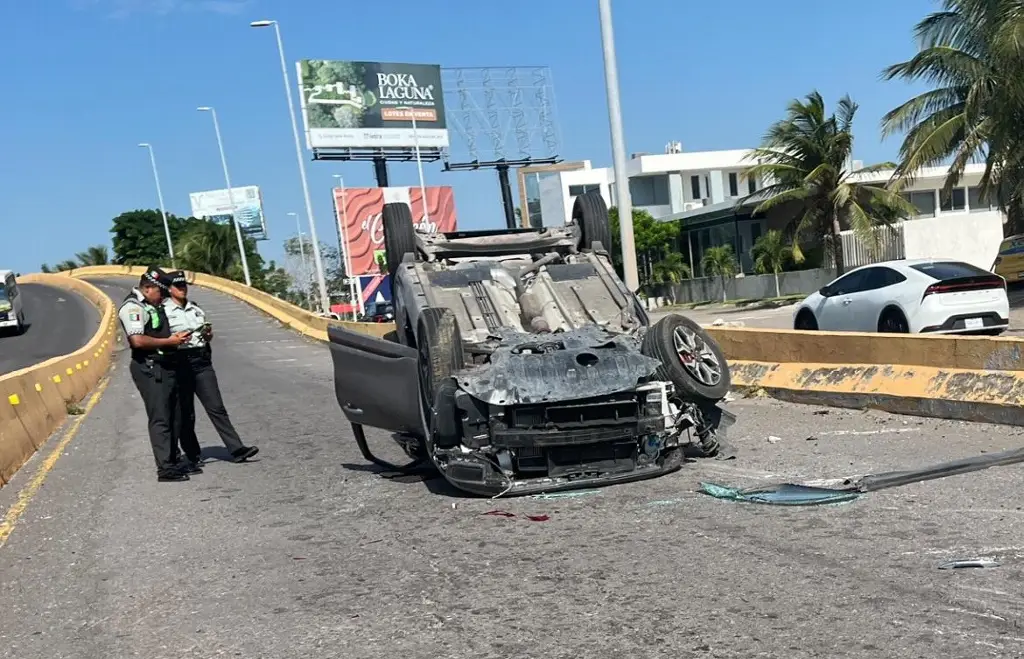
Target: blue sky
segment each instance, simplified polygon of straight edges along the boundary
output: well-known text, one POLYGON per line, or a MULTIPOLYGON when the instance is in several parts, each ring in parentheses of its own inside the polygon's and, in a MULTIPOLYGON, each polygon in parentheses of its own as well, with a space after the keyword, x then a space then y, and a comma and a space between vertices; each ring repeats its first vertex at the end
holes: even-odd
MULTIPOLYGON (((280 242, 295 231, 289 211, 303 213, 303 202, 273 31, 249 29, 249 21, 268 17, 280 21, 290 68, 301 58, 433 63, 448 66, 550 65, 555 85, 563 157, 607 165, 611 162, 597 7, 595 0, 390 0, 384 3, 349 0, 38 0, 10 4, 0 54, 5 101, 0 107, 0 199, 4 238, 0 245, 0 266, 27 272, 68 257, 91 244, 109 243, 111 219, 125 210, 158 207, 146 152, 135 145, 145 140, 155 146, 168 211, 189 214, 188 192, 224 187, 210 116, 194 111, 199 104, 217 107, 234 185, 261 185, 272 241, 260 245, 265 258, 281 257, 280 242)), ((938 6, 933 0, 863 0, 854 12, 848 4, 807 0, 741 0, 715 3, 672 0, 613 0, 627 151, 661 152, 666 142, 678 139, 687 151, 755 147, 767 126, 782 115, 787 101, 817 88, 830 104, 847 92, 859 103, 855 156, 867 162, 893 159, 898 140, 880 140, 879 117, 919 89, 879 79, 881 68, 913 55, 912 25, 938 6)), ((426 166, 427 185, 454 185, 460 227, 481 228, 504 225, 495 173, 445 173, 437 163, 426 166)), ((319 234, 322 241, 336 242, 330 198, 333 174, 343 174, 349 186, 373 186, 371 164, 306 162, 319 234)), ((391 185, 417 185, 416 165, 391 164, 391 185)))

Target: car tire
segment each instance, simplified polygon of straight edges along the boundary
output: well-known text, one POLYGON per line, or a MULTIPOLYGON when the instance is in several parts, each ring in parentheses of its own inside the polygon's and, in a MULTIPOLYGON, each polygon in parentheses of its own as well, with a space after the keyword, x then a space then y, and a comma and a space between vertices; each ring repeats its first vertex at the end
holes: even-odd
POLYGON ((465 364, 464 350, 457 320, 453 312, 445 308, 427 308, 420 315, 416 338, 421 399, 424 421, 424 432, 427 437, 428 446, 433 443, 433 432, 439 425, 434 417, 437 395, 445 381, 450 381, 452 374, 464 368, 465 364))
POLYGON ((612 239, 609 215, 607 207, 599 191, 594 190, 576 197, 572 212, 572 221, 579 229, 580 237, 579 248, 584 251, 593 250, 593 243, 600 243, 603 249, 609 252, 612 248, 612 239))
POLYGON ((407 253, 416 253, 416 236, 410 206, 404 202, 385 203, 382 213, 382 218, 385 254, 389 274, 391 279, 407 253))
POLYGON ((794 323, 794 330, 811 331, 818 331, 818 326, 816 318, 813 313, 807 309, 803 309, 798 313, 794 323))
POLYGON ((877 326, 877 331, 881 333, 902 334, 909 333, 909 324, 905 316, 899 309, 889 308, 883 311, 879 318, 877 326))
POLYGON ((678 395, 716 403, 724 398, 731 388, 731 377, 727 361, 718 344, 698 323, 682 315, 672 314, 660 320, 647 331, 642 344, 641 353, 661 361, 656 373, 660 379, 672 382, 678 395))

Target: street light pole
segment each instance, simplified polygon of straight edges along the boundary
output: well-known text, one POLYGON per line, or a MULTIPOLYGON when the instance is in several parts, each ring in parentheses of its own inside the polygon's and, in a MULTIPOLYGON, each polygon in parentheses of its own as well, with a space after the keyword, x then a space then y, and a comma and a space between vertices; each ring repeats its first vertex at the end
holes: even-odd
POLYGON ((348 282, 350 305, 352 309, 352 321, 358 320, 357 310, 362 311, 362 295, 358 277, 352 273, 352 265, 349 250, 347 212, 347 189, 342 175, 334 174, 333 177, 337 179, 342 193, 341 218, 337 218, 341 228, 340 234, 341 238, 341 250, 340 255, 343 260, 346 278, 348 282))
POLYGON ((313 304, 312 295, 310 289, 309 273, 308 263, 306 259, 303 234, 301 230, 301 224, 297 214, 289 211, 286 215, 295 217, 300 250, 301 266, 301 278, 303 282, 303 289, 311 310, 313 304))
POLYGON ((598 0, 599 8, 606 83, 606 90, 612 146, 616 197, 620 227, 624 276, 627 288, 635 293, 639 286, 634 237, 631 199, 626 164, 626 156, 623 133, 618 77, 612 21, 611 0, 598 0))
POLYGON ((214 127, 224 174, 232 213, 232 221, 234 225, 246 285, 251 287, 251 280, 241 227, 237 217, 238 207, 234 200, 234 196, 217 116, 215 108, 207 106, 202 106, 196 109, 201 112, 208 112, 212 115, 214 127))
POLYGON ((412 125, 415 155, 418 171, 423 211, 423 224, 429 223, 429 216, 427 200, 425 189, 425 181, 419 145, 417 126, 414 107, 397 107, 396 110, 408 111, 411 119, 412 125))
POLYGON ((165 208, 154 152, 152 145, 148 143, 139 143, 139 147, 148 149, 158 196, 159 203, 163 222, 164 231, 172 267, 176 268, 174 249, 169 229, 169 225, 165 208))
POLYGON ((253 21, 250 26, 256 28, 268 27, 273 26, 275 31, 281 67, 290 115, 297 158, 303 190, 307 216, 310 228, 314 260, 316 268, 322 313, 328 313, 330 309, 330 303, 319 244, 305 168, 292 96, 281 34, 278 22, 274 20, 253 21))

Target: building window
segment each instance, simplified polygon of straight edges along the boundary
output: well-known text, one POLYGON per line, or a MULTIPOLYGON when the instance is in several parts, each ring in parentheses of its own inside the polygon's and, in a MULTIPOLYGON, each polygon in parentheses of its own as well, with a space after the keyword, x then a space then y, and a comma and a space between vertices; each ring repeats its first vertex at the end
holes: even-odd
POLYGON ((755 177, 751 176, 747 178, 748 190, 748 194, 753 195, 756 191, 756 181, 755 177))
POLYGON ((965 211, 966 196, 964 188, 954 188, 947 199, 940 191, 940 198, 942 198, 942 202, 940 207, 943 212, 965 211))
POLYGON ((732 171, 729 175, 729 193, 731 197, 738 197, 738 174, 732 171))
POLYGON ((982 196, 980 187, 969 187, 968 192, 969 212, 983 212, 988 211, 994 208, 994 204, 990 200, 988 196, 982 196))
POLYGON ((700 201, 702 198, 700 187, 700 177, 693 174, 690 179, 692 198, 695 201, 700 201))
POLYGON ((901 193, 903 197, 917 208, 917 217, 934 217, 936 212, 935 190, 929 190, 927 191, 920 191, 905 193, 901 193))
POLYGON ((656 176, 644 176, 631 178, 629 184, 632 201, 635 206, 649 206, 670 205, 669 180, 667 175, 660 175, 656 176))
POLYGON ((570 185, 568 188, 568 193, 570 197, 574 197, 582 195, 594 190, 600 190, 600 184, 582 184, 580 185, 570 185))

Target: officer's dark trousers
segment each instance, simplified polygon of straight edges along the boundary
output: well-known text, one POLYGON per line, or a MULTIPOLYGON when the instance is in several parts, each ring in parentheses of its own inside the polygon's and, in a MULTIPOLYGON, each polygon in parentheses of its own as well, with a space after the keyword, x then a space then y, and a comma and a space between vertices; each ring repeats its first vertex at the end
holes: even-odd
POLYGON ((222 398, 215 369, 212 364, 209 350, 185 351, 178 372, 179 395, 175 425, 177 429, 181 450, 188 458, 194 461, 200 457, 201 449, 195 430, 195 398, 198 397, 213 425, 227 449, 232 452, 245 447, 230 419, 222 398))
POLYGON ((148 430, 158 474, 167 474, 175 472, 177 453, 174 437, 174 414, 177 406, 176 371, 152 362, 141 362, 132 360, 130 364, 131 375, 143 401, 148 419, 148 430))

